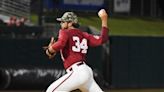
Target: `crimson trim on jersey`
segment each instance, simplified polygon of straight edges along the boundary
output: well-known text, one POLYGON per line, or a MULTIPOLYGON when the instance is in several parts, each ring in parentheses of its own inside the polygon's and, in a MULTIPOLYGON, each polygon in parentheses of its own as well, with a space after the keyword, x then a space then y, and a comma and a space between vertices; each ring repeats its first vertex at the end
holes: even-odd
POLYGON ((70 76, 74 73, 72 72, 69 76, 62 81, 58 86, 54 88, 52 92, 53 92, 61 85, 69 78, 70 78, 70 76))

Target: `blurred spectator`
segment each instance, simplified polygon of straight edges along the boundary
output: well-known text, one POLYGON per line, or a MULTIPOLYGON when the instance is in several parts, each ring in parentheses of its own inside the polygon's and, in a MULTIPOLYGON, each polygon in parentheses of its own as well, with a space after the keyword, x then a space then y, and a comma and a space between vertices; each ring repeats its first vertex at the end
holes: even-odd
POLYGON ((16 26, 17 27, 24 26, 24 25, 27 20, 27 18, 23 17, 22 16, 19 20, 17 17, 13 16, 11 18, 10 16, 9 22, 6 24, 9 26, 16 26))
POLYGON ((24 26, 26 21, 27 21, 27 18, 23 17, 21 17, 21 18, 17 20, 16 25, 17 27, 24 26))
POLYGON ((22 25, 25 25, 25 22, 27 22, 27 18, 23 17, 19 19, 21 20, 20 21, 22 25))
POLYGON ((10 17, 9 22, 6 24, 9 26, 16 26, 16 24, 17 18, 15 16, 11 16, 13 17, 10 17))
POLYGON ((19 27, 22 25, 20 20, 17 20, 16 22, 16 26, 19 27))

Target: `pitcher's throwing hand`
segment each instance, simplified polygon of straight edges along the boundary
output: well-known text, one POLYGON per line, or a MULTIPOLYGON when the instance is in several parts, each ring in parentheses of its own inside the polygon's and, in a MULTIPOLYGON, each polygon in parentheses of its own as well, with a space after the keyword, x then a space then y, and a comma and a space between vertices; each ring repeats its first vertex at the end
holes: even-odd
POLYGON ((71 12, 66 12, 61 18, 57 18, 58 21, 60 21, 61 29, 59 30, 59 34, 58 39, 56 42, 50 41, 50 43, 46 51, 47 54, 50 58, 51 54, 52 53, 56 53, 60 51, 61 57, 63 61, 64 67, 67 72, 66 74, 51 84, 46 91, 47 92, 69 92, 76 89, 79 89, 83 92, 103 92, 102 90, 95 81, 93 77, 93 72, 91 68, 85 63, 86 61, 86 55, 88 51, 88 48, 91 47, 99 46, 108 41, 108 27, 107 22, 108 16, 105 10, 106 9, 102 9, 98 12, 98 16, 100 17, 102 23, 101 26, 102 26, 101 33, 100 35, 95 35, 89 34, 78 29, 79 24, 78 23, 78 19, 75 13, 71 12))

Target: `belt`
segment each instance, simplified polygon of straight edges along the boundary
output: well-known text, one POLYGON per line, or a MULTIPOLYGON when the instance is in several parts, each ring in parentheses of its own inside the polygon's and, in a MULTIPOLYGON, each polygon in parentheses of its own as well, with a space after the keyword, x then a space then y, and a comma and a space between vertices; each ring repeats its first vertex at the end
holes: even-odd
MULTIPOLYGON (((85 64, 83 63, 85 62, 80 62, 75 65, 79 66, 85 64)), ((71 66, 69 70, 70 71, 72 71, 73 70, 71 66)))

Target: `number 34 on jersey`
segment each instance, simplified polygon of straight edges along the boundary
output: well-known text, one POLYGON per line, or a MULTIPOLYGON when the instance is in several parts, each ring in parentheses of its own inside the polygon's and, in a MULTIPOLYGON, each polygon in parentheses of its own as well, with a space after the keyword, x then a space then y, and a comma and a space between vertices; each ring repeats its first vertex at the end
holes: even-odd
POLYGON ((86 54, 87 52, 88 47, 87 43, 87 39, 83 38, 81 42, 80 43, 80 38, 77 36, 73 36, 73 41, 75 42, 75 46, 72 46, 72 51, 76 52, 80 52, 86 54))

